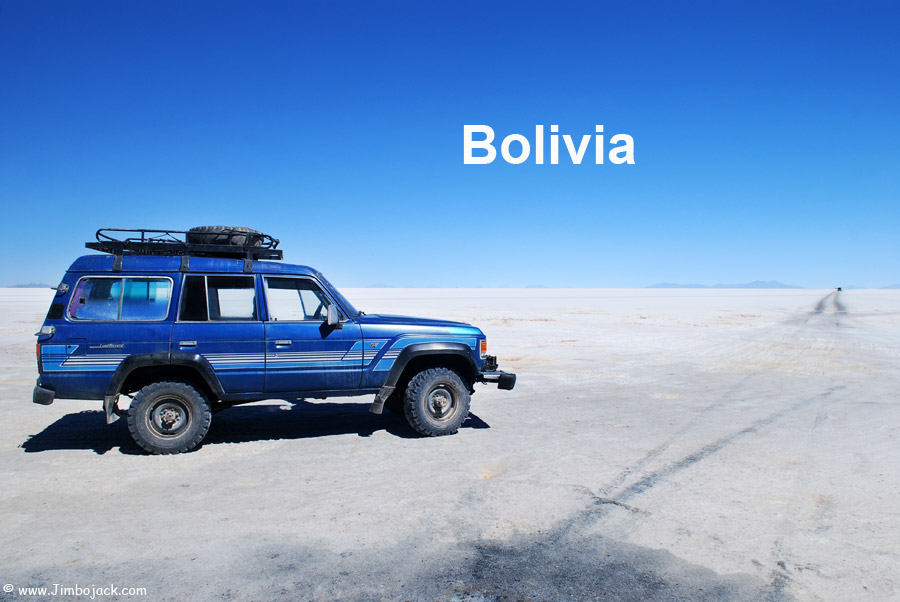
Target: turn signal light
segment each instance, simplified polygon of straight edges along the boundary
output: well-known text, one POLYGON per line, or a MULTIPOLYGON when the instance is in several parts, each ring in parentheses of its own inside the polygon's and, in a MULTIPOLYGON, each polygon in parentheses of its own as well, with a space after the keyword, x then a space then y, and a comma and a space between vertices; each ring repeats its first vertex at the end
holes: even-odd
POLYGON ((480 343, 480 358, 483 359, 486 357, 487 351, 487 343, 486 339, 482 339, 480 343))

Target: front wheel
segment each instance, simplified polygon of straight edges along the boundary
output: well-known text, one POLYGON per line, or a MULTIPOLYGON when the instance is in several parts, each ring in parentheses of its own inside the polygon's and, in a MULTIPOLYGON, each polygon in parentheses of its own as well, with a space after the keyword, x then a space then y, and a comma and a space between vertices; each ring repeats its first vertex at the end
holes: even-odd
POLYGON ((455 433, 468 416, 470 401, 469 390, 458 373, 447 368, 430 368, 419 373, 411 379, 406 390, 404 405, 406 417, 411 426, 422 435, 431 436, 449 435, 455 433))
POLYGON ((157 382, 142 388, 135 396, 128 411, 128 426, 132 437, 139 446, 152 454, 175 454, 189 451, 198 446, 205 436, 209 428, 211 420, 211 411, 208 402, 198 391, 188 384, 179 382, 157 382))

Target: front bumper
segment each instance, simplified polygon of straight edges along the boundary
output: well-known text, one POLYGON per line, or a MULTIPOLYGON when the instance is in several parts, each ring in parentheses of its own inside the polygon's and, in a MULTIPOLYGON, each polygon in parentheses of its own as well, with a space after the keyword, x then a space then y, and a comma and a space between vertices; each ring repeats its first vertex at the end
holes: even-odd
POLYGON ((477 381, 485 383, 497 383, 498 389, 505 390, 511 390, 514 388, 516 381, 516 374, 508 373, 501 371, 492 371, 490 372, 481 372, 477 381))
POLYGON ((505 390, 512 390, 516 382, 516 375, 498 370, 498 362, 496 356, 486 356, 483 367, 477 378, 478 382, 489 383, 497 383, 498 389, 505 390))
POLYGON ((42 386, 36 384, 33 390, 33 402, 42 405, 48 405, 52 404, 55 398, 55 391, 41 387, 42 386))

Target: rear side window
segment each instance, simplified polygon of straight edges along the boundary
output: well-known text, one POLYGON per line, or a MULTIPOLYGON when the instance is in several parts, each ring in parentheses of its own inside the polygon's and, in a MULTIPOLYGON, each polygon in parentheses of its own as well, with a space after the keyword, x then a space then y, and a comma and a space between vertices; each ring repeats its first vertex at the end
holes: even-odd
POLYGON ((179 320, 184 321, 257 321, 254 276, 211 276, 189 275, 185 277, 180 309, 179 320))
POLYGON ((117 321, 163 321, 167 316, 173 281, 167 278, 159 278, 125 277, 121 278, 87 277, 79 281, 69 303, 68 312, 69 317, 76 320, 117 321))

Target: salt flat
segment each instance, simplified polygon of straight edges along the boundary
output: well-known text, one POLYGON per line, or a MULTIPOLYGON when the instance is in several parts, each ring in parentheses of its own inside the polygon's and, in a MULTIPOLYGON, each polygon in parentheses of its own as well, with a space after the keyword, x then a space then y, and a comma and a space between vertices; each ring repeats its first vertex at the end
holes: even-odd
MULTIPOLYGON (((397 313, 471 321, 484 330, 502 368, 519 374, 512 393, 479 385, 468 421, 455 437, 418 438, 399 416, 368 414, 371 397, 292 403, 274 400, 217 413, 206 443, 194 453, 171 457, 145 456, 130 441, 122 421, 107 427, 98 402, 59 400, 47 408, 30 403, 35 373, 34 336, 51 299, 48 291, 0 289, 2 370, 0 377, 0 493, 5 516, 0 524, 0 581, 18 586, 105 585, 147 587, 149 599, 326 600, 897 600, 900 590, 900 291, 751 290, 349 289, 344 293, 366 313, 397 313)), ((14 592, 0 599, 29 599, 14 592)))

